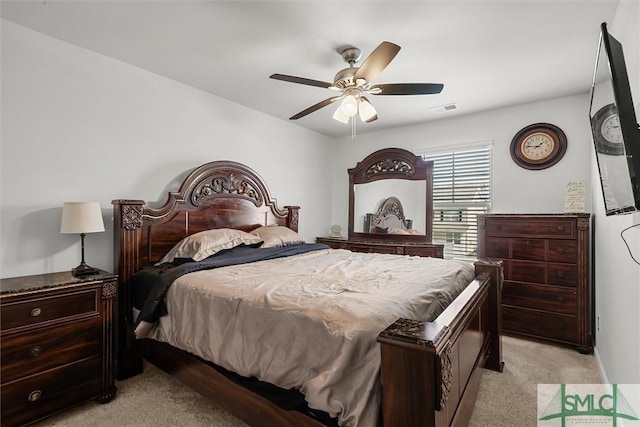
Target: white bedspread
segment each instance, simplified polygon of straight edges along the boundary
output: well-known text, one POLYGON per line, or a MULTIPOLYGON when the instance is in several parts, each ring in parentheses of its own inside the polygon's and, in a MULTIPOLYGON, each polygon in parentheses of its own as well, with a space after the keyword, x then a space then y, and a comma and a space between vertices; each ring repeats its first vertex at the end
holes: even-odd
POLYGON ((191 273, 177 279, 166 294, 168 315, 161 318, 148 337, 169 343, 244 376, 257 378, 285 388, 298 388, 305 396, 311 408, 323 410, 337 417, 342 427, 376 427, 378 418, 380 395, 380 358, 376 335, 400 317, 432 321, 474 277, 473 265, 458 261, 393 255, 354 253, 349 251, 327 249, 285 258, 191 273))

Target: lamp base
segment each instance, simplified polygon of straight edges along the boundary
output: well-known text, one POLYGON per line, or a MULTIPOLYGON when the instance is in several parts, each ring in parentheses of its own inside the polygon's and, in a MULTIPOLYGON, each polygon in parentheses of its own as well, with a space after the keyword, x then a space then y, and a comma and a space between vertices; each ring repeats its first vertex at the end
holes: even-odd
POLYGON ((100 270, 97 268, 91 267, 87 265, 87 264, 83 262, 77 267, 72 269, 72 274, 77 277, 81 277, 83 276, 99 274, 100 270))

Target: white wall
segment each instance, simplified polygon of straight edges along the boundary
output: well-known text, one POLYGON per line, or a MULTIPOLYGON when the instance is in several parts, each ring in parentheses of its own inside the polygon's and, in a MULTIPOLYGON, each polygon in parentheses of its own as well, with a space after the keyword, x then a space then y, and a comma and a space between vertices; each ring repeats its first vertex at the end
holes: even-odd
MULTIPOLYGON (((636 259, 640 260, 640 214, 607 217, 604 213, 604 205, 594 152, 591 159, 594 221, 595 283, 596 305, 595 313, 599 320, 599 331, 596 331, 596 353, 604 378, 611 383, 640 383, 640 266, 634 262, 629 253, 633 253, 636 259), (639 225, 625 232, 624 235, 629 245, 629 250, 620 235, 621 231, 633 225, 639 225)), ((608 23, 608 31, 622 43, 637 116, 640 112, 640 2, 624 0, 620 2, 613 22, 608 23)))
POLYGON ((79 236, 59 234, 62 203, 66 201, 99 201, 103 210, 107 232, 88 235, 86 239, 87 264, 109 270, 113 269, 112 244, 111 201, 119 197, 153 201, 166 198, 166 184, 173 180, 176 189, 185 172, 201 164, 215 160, 234 160, 248 165, 264 178, 279 205, 300 205, 300 232, 310 242, 317 236, 326 234, 330 223, 331 177, 326 171, 334 140, 135 67, 49 37, 2 20, 2 71, 1 240, 0 278, 72 269, 80 262, 79 236))

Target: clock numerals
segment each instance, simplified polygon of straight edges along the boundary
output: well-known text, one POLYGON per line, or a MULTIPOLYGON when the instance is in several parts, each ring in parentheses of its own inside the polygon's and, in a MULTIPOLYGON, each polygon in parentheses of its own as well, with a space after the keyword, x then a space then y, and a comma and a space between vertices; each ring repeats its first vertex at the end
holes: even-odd
POLYGON ((534 133, 526 138, 521 145, 521 152, 524 157, 533 160, 538 160, 543 159, 552 153, 555 145, 554 140, 544 133, 534 133))

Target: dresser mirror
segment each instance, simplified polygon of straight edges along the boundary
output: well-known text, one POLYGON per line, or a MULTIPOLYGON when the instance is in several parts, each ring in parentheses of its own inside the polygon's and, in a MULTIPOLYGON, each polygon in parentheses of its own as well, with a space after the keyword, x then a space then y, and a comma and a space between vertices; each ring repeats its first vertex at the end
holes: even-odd
POLYGON ((372 153, 354 167, 348 170, 349 176, 349 222, 348 235, 350 240, 376 240, 427 243, 431 242, 432 226, 432 163, 425 161, 420 157, 406 150, 398 148, 387 148, 372 153), (372 225, 371 218, 376 218, 376 214, 384 214, 384 220, 372 225), (396 231, 399 229, 407 229, 407 233, 396 231))

